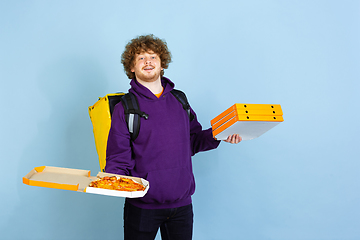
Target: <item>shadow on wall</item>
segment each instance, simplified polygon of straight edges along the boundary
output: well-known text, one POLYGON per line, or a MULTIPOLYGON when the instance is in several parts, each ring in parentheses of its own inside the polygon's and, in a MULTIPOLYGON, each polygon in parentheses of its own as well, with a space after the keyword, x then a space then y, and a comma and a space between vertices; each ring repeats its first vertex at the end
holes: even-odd
MULTIPOLYGON (((96 102, 100 94, 104 92, 108 83, 106 75, 96 62, 88 58, 80 58, 68 57, 45 66, 38 77, 39 88, 47 101, 50 109, 37 124, 38 131, 32 142, 28 145, 19 161, 18 176, 25 176, 32 168, 43 165, 72 168, 90 170, 92 175, 96 175, 99 170, 99 165, 93 137, 92 127, 87 108, 96 102)), ((100 238, 104 236, 104 232, 98 229, 108 229, 109 225, 105 220, 97 229, 91 227, 96 219, 106 218, 106 213, 110 212, 119 216, 119 222, 111 226, 115 231, 109 231, 105 235, 122 234, 122 213, 123 199, 119 198, 107 197, 81 193, 28 186, 19 181, 17 187, 18 191, 19 203, 8 220, 8 227, 9 235, 14 239, 23 239, 26 235, 26 239, 79 239, 79 235, 88 239, 100 238), (20 223, 23 227, 22 231, 13 232, 12 226, 18 226, 20 223), (36 235, 31 234, 34 229, 44 229, 36 235)), ((35 107, 34 114, 43 114, 43 110, 35 107)), ((38 103, 34 102, 28 104, 33 106, 38 103)))

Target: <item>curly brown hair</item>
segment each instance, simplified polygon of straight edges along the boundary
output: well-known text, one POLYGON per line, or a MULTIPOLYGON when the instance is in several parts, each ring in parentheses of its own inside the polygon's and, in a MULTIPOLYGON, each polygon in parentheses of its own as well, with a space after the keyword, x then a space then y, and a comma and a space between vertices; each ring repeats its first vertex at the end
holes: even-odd
MULTIPOLYGON (((144 52, 149 52, 151 51, 157 54, 160 58, 161 62, 161 66, 163 69, 167 69, 169 64, 171 61, 171 54, 168 49, 166 41, 160 39, 151 34, 147 35, 143 35, 133 39, 125 46, 125 50, 121 56, 121 62, 124 66, 124 70, 129 79, 135 79, 135 73, 130 71, 134 66, 135 55, 144 52)), ((164 74, 164 70, 161 70, 161 76, 165 75, 164 74)))

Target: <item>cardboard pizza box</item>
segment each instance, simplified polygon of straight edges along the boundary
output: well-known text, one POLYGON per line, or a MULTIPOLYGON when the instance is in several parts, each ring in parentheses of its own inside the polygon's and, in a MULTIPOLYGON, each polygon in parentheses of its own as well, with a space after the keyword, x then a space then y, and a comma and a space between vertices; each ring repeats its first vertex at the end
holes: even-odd
POLYGON ((239 134, 243 140, 250 140, 256 138, 260 136, 274 127, 285 120, 283 118, 283 113, 280 104, 235 104, 211 120, 211 124, 214 138, 221 140, 226 140, 229 135, 235 134, 239 134))
POLYGON ((211 125, 213 125, 219 122, 224 122, 224 118, 230 114, 239 115, 261 115, 278 116, 282 116, 283 114, 281 107, 281 105, 277 104, 252 104, 240 103, 236 103, 217 116, 213 119, 211 121, 211 125))
POLYGON ((60 189, 81 192, 97 194, 120 197, 136 198, 143 197, 147 192, 149 188, 149 182, 141 178, 119 175, 101 172, 98 173, 97 176, 91 176, 89 170, 84 170, 65 168, 45 166, 36 167, 23 177, 23 183, 32 186, 60 189), (105 177, 106 176, 113 176, 127 178, 132 179, 132 180, 145 186, 145 191, 137 191, 131 192, 112 190, 97 188, 89 187, 90 183, 95 180, 99 178, 105 177))

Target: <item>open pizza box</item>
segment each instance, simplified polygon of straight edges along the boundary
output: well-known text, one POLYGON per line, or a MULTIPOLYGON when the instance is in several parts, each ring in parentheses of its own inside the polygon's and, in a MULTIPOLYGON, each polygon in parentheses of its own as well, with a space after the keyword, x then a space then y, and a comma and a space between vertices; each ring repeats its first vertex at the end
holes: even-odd
POLYGON ((229 135, 235 134, 239 134, 242 138, 242 140, 250 140, 256 138, 260 136, 274 127, 285 120, 283 118, 283 113, 280 104, 250 104, 236 103, 213 119, 211 120, 211 124, 214 138, 220 140, 226 140, 229 135))
POLYGON ((97 194, 120 197, 136 198, 143 197, 147 192, 149 188, 149 182, 141 178, 126 176, 119 175, 101 172, 98 173, 97 176, 91 176, 89 170, 84 170, 56 167, 43 166, 39 167, 36 167, 23 177, 23 183, 32 186, 60 189, 81 192, 97 194), (145 191, 136 191, 130 192, 105 189, 89 187, 90 183, 95 180, 106 176, 113 176, 132 179, 132 180, 145 186, 145 191))

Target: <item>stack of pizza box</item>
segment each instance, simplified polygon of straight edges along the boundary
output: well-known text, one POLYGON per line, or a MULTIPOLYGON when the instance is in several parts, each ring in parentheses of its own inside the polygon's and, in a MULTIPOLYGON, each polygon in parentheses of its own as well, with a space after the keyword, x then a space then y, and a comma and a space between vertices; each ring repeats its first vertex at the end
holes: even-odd
POLYGON ((235 134, 239 134, 242 138, 242 140, 250 140, 258 137, 283 121, 283 113, 280 104, 252 104, 236 103, 213 119, 211 120, 211 124, 214 138, 218 140, 226 140, 228 136, 235 134))

